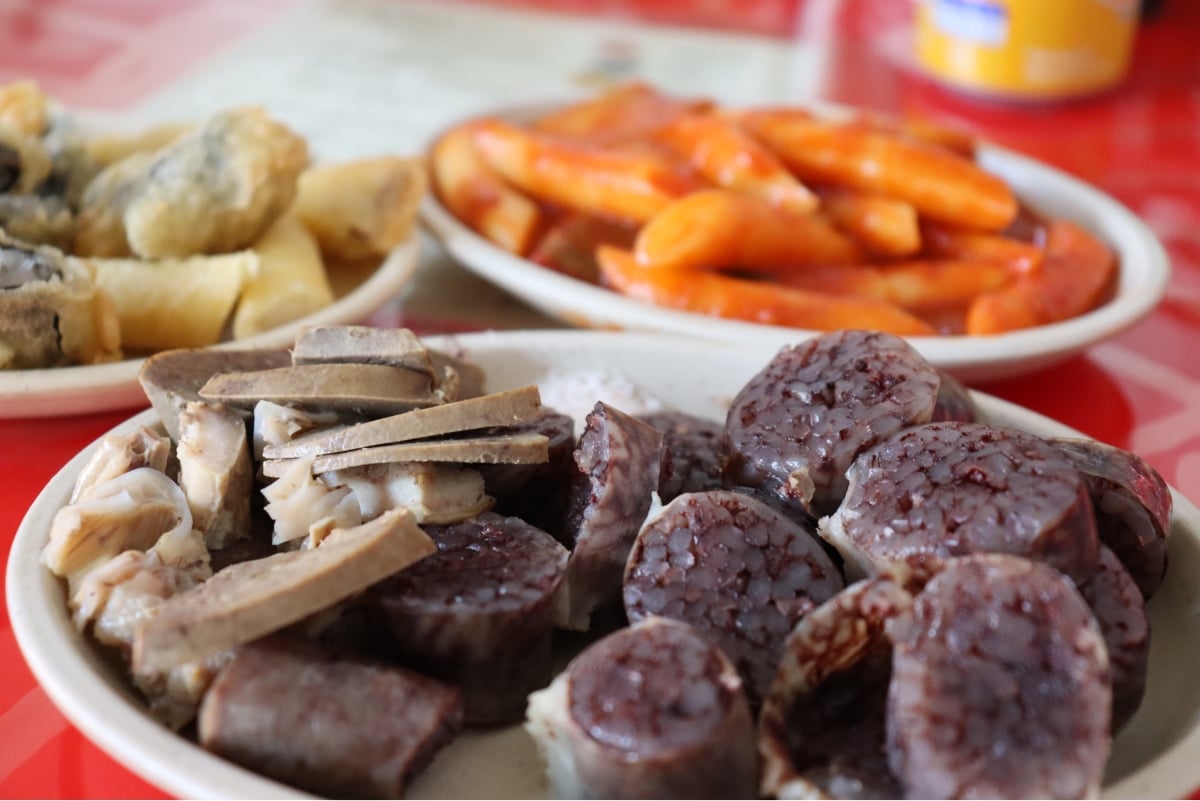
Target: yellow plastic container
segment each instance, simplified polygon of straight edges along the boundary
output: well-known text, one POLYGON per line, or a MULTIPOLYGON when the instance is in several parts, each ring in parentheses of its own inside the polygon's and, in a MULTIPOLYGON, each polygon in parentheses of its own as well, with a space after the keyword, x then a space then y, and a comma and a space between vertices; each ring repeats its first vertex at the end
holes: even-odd
POLYGON ((948 85, 981 94, 1017 100, 1057 100, 1093 94, 1117 85, 1126 73, 1138 18, 1138 0, 918 0, 916 11, 916 50, 918 62, 928 73, 948 85))

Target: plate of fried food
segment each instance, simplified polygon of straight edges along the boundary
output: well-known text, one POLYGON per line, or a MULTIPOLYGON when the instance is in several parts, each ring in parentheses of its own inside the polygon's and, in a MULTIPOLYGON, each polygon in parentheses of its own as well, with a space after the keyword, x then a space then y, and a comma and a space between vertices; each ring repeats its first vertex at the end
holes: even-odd
POLYGON ((0 86, 0 151, 6 156, 0 196, 0 417, 52 416, 124 408, 145 402, 136 377, 145 355, 171 348, 244 348, 288 345, 301 326, 360 321, 389 301, 409 281, 417 265, 416 208, 428 185, 422 159, 389 154, 333 163, 314 163, 306 139, 260 107, 232 107, 195 122, 162 124, 128 131, 74 114, 29 81, 0 86))
POLYGON ((861 110, 829 106, 730 107, 708 98, 679 98, 637 81, 586 98, 485 111, 440 133, 428 146, 432 191, 422 204, 422 219, 460 263, 569 324, 590 328, 663 331, 752 344, 782 344, 819 331, 861 325, 904 335, 933 362, 965 379, 990 378, 1042 368, 1123 330, 1153 310, 1165 291, 1170 265, 1158 239, 1130 210, 1092 186, 1040 162, 927 120, 889 118, 861 110))
POLYGON ((178 797, 863 797, 1187 797, 1199 786, 1200 692, 1190 670, 1200 655, 1192 578, 1200 567, 1200 513, 1142 459, 1002 400, 963 389, 898 336, 860 329, 823 333, 777 351, 661 334, 526 331, 418 339, 404 330, 337 326, 303 330, 289 352, 259 351, 269 362, 241 370, 186 349, 152 356, 141 379, 155 407, 129 419, 75 456, 38 496, 19 528, 8 560, 7 602, 18 646, 50 697, 85 734, 131 770, 178 797))

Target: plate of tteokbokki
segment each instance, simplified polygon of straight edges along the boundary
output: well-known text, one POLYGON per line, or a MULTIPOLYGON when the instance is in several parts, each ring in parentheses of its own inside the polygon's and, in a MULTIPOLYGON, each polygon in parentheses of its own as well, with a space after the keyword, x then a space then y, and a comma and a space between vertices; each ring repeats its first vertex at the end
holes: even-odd
POLYGON ((711 98, 670 94, 644 82, 630 82, 583 97, 484 110, 436 134, 427 147, 432 190, 422 205, 422 219, 462 264, 558 318, 580 327, 670 332, 774 347, 818 331, 859 325, 907 337, 927 358, 965 378, 994 377, 1044 367, 1128 327, 1153 309, 1165 291, 1170 265, 1157 238, 1130 210, 1099 190, 1059 170, 932 119, 890 117, 865 110, 823 105, 732 106, 711 98))
POLYGON ((144 357, 164 349, 286 346, 302 326, 359 322, 387 302, 407 283, 417 266, 416 208, 428 185, 424 163, 419 156, 384 154, 328 163, 313 157, 305 137, 259 105, 221 109, 196 119, 124 129, 116 121, 74 112, 29 80, 0 86, 0 152, 4 157, 0 199, 0 417, 51 416, 140 405, 137 372, 144 357))

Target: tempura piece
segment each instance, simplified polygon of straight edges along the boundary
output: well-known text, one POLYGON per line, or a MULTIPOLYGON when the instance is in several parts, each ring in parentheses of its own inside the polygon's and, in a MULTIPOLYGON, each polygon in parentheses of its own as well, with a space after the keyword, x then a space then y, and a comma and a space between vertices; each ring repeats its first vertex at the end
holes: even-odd
POLYGON ((196 129, 195 123, 172 122, 157 125, 131 133, 120 133, 100 134, 90 138, 87 143, 87 150, 92 160, 101 167, 106 167, 135 154, 153 152, 172 144, 196 129))
POLYGON ((50 97, 41 90, 35 82, 27 80, 13 82, 0 86, 0 124, 6 125, 26 136, 37 137, 44 133, 47 127, 52 102, 50 97))
POLYGON ((183 258, 199 254, 231 252, 250 246, 294 200, 299 174, 309 162, 306 142, 258 107, 241 107, 213 115, 202 127, 158 151, 136 154, 104 169, 87 188, 81 207, 76 251, 81 255, 116 257, 134 255, 146 258, 183 258))
POLYGON ((27 242, 53 246, 64 252, 71 252, 75 231, 75 218, 66 202, 59 197, 36 194, 0 194, 0 228, 12 237, 27 242))
POLYGON ((96 286, 93 273, 84 262, 67 257, 53 247, 31 245, 0 233, 0 369, 26 369, 112 361, 120 357, 120 334, 117 317, 110 298, 96 286))
POLYGON ((301 174, 294 209, 303 223, 315 237, 323 254, 332 260, 351 261, 382 258, 412 234, 419 201, 427 190, 429 182, 423 161, 395 156, 382 156, 310 168, 301 174))
POLYGON ((316 240, 296 216, 289 212, 280 217, 267 231, 254 247, 258 262, 258 269, 245 285, 233 316, 232 331, 233 339, 242 339, 303 317, 333 303, 333 294, 316 240))
POLYGON ((234 253, 178 259, 149 260, 129 259, 80 259, 94 271, 96 283, 113 299, 120 328, 122 345, 128 350, 143 351, 202 347, 214 344, 220 340, 225 325, 243 288, 258 269, 258 255, 251 250, 234 253))
POLYGON ((78 209, 87 186, 100 170, 100 166, 94 161, 87 146, 88 134, 73 116, 56 107, 49 118, 49 125, 41 140, 50 161, 49 173, 37 188, 38 194, 59 198, 73 210, 78 209))
POLYGON ((50 173, 50 157, 41 141, 0 122, 0 192, 26 193, 35 189, 50 173))

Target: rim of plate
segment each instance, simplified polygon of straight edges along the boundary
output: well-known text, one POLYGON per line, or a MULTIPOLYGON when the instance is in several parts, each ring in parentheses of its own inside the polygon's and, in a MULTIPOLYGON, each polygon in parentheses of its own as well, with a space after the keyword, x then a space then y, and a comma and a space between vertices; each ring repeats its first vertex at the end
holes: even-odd
MULTIPOLYGON (((981 142, 977 154, 983 168, 1002 176, 1031 208, 1046 213, 1060 213, 1099 235, 1118 252, 1119 274, 1113 298, 1098 308, 1068 320, 997 335, 911 336, 906 339, 934 364, 969 380, 982 380, 1037 370, 1127 329, 1150 313, 1166 294, 1171 270, 1168 255, 1160 240, 1134 212, 1107 193, 1058 168, 1015 151, 981 142), (1064 205, 1072 207, 1068 214, 1057 209, 1064 205)), ((451 214, 430 190, 420 204, 420 219, 447 251, 468 269, 558 318, 583 327, 670 332, 744 344, 775 346, 817 335, 819 331, 716 318, 653 305, 551 270, 496 246, 451 214)), ((467 120, 493 116, 520 121, 580 97, 567 97, 555 102, 530 102, 478 113, 467 120)), ((835 119, 857 113, 859 109, 823 102, 803 104, 835 119)), ((428 140, 425 153, 447 129, 450 125, 428 140)))
MULTIPOLYGON (((136 358, 103 364, 26 370, 0 371, 0 419, 46 417, 138 407, 147 403, 137 377, 145 358, 136 358)), ((420 238, 414 230, 413 235, 394 249, 366 279, 333 303, 304 317, 241 340, 220 342, 211 347, 220 349, 272 348, 290 345, 302 328, 315 325, 348 324, 361 320, 377 310, 411 280, 419 262, 420 238)))
MULTIPOLYGON (((131 689, 114 680, 109 667, 70 623, 60 581, 42 567, 40 556, 52 512, 66 503, 76 475, 98 445, 99 437, 70 460, 39 493, 17 531, 9 555, 6 578, 8 608, 15 638, 36 679, 65 716, 99 747, 134 772, 164 790, 182 797, 280 798, 312 797, 298 790, 263 777, 212 754, 184 738, 174 736, 146 713, 131 689)), ((748 354, 735 346, 655 333, 629 334, 587 331, 523 331, 502 333, 490 332, 424 338, 431 346, 448 349, 463 348, 482 359, 528 358, 525 354, 563 353, 573 358, 590 350, 612 357, 649 352, 676 356, 681 364, 703 364, 703 355, 714 347, 736 355, 739 366, 748 354)), ((1200 787, 1200 769, 1194 755, 1200 752, 1200 709, 1196 707, 1172 746, 1102 789, 1110 797, 1184 797, 1200 787)), ((1026 408, 978 391, 971 392, 986 417, 997 424, 1024 427, 1046 436, 1084 436, 1079 432, 1026 408)), ((1172 487, 1174 506, 1172 529, 1190 565, 1200 568, 1200 511, 1172 487)), ((113 431, 157 423, 156 413, 149 408, 114 426, 113 431)), ((1193 618, 1190 608, 1174 611, 1193 618)), ((756 353, 769 359, 770 351, 756 353)))

